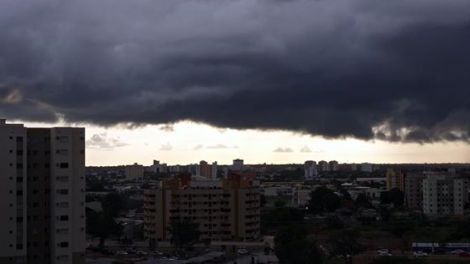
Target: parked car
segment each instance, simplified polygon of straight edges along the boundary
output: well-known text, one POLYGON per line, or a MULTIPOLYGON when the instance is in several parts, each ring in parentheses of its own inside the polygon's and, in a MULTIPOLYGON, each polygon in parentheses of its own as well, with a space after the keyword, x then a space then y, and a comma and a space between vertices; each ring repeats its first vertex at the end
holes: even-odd
POLYGON ((240 255, 245 255, 249 253, 249 251, 247 249, 241 248, 239 249, 238 249, 237 253, 240 255))
POLYGON ((121 255, 121 256, 125 255, 129 255, 127 254, 129 253, 123 250, 119 250, 114 253, 117 255, 121 255))
POLYGON ((429 255, 425 252, 421 251, 416 251, 418 252, 413 252, 413 256, 416 257, 425 257, 429 255))

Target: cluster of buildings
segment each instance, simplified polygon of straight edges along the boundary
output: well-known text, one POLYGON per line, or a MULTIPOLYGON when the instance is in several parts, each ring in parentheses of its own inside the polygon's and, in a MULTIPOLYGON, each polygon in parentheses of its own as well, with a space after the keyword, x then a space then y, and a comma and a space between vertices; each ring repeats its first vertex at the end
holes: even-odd
POLYGON ((304 165, 305 177, 304 175, 305 180, 312 180, 318 177, 320 172, 338 171, 339 167, 339 165, 337 161, 332 161, 328 162, 323 160, 318 162, 318 165, 315 161, 309 160, 304 163, 304 165))
POLYGON ((240 171, 244 170, 244 161, 241 159, 234 159, 232 165, 226 166, 218 166, 217 162, 213 162, 210 164, 206 161, 202 160, 198 164, 180 165, 168 165, 157 160, 153 160, 153 162, 150 166, 146 166, 136 163, 130 165, 101 167, 89 167, 89 174, 93 174, 96 175, 104 173, 108 174, 109 176, 127 181, 136 181, 143 180, 146 174, 151 175, 170 175, 189 174, 211 178, 215 179, 219 176, 226 175, 230 171, 240 171))
POLYGON ((85 263, 86 234, 85 197, 85 130, 81 128, 67 128, 63 127, 49 128, 27 128, 20 124, 7 124, 5 119, 0 119, 0 169, 2 176, 0 180, 0 210, 3 214, 0 218, 0 263, 61 263, 68 264, 85 263))
POLYGON ((405 204, 409 209, 420 210, 425 214, 431 216, 454 215, 463 215, 465 204, 469 202, 469 178, 459 174, 453 169, 448 170, 417 172, 405 173, 407 172, 398 172, 394 170, 388 170, 386 174, 387 184, 387 189, 399 188, 404 194, 405 204))
POLYGON ((304 180, 309 181, 314 180, 320 178, 323 174, 331 172, 346 171, 357 171, 367 173, 372 173, 375 169, 373 165, 369 163, 353 164, 339 164, 336 160, 330 161, 326 161, 322 160, 318 162, 318 163, 312 160, 309 160, 304 162, 304 180))

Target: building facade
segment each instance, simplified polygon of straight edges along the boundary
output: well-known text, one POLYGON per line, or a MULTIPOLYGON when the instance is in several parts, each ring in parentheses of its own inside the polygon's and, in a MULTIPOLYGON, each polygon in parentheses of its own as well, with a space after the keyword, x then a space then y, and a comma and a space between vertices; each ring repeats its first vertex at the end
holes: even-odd
POLYGON ((307 181, 315 179, 317 176, 317 166, 315 161, 313 161, 309 160, 311 161, 306 161, 304 164, 304 179, 307 181))
POLYGON ((339 163, 335 160, 331 161, 329 161, 329 171, 334 172, 339 170, 339 163))
MULTIPOLYGON (((11 252, 0 246, 0 263, 72 263, 85 263, 85 249, 86 245, 85 236, 85 178, 85 132, 83 128, 26 128, 21 125, 10 124, 0 121, 0 145, 8 147, 0 149, 0 167, 14 167, 16 171, 16 218, 16 244, 9 240, 7 249, 12 245, 18 252, 13 257, 11 252), (8 157, 4 157, 5 153, 10 154, 15 153, 15 161, 8 157), (9 144, 4 140, 15 141, 15 144, 9 144), (14 135, 11 130, 16 131, 14 135)), ((2 224, 0 228, 1 233, 7 232, 12 233, 12 228, 2 224)), ((9 190, 1 193, 10 199, 14 186, 9 186, 9 190)), ((1 177, 1 181, 9 180, 13 172, 7 172, 1 177)))
POLYGON ((172 221, 190 221, 197 224, 200 234, 200 240, 213 241, 242 240, 254 240, 260 236, 260 197, 259 188, 253 183, 254 175, 243 173, 230 173, 225 180, 216 180, 198 176, 182 175, 162 182, 160 188, 146 190, 144 196, 144 228, 146 238, 152 241, 166 241, 170 239, 168 227, 172 221))
POLYGON ((199 165, 196 166, 196 176, 200 176, 212 179, 216 179, 217 177, 217 162, 213 162, 212 165, 209 164, 205 161, 200 161, 199 165))
POLYGON ((135 163, 131 165, 124 166, 124 171, 125 179, 128 180, 132 180, 143 179, 145 170, 143 165, 142 165, 135 163))
POLYGON ((318 162, 318 167, 317 165, 318 171, 323 172, 328 172, 329 170, 329 165, 327 161, 323 160, 322 160, 318 162))
POLYGON ((468 180, 463 178, 458 178, 455 174, 443 172, 426 172, 422 183, 423 193, 423 213, 430 216, 457 215, 464 215, 464 204, 468 202, 468 180))
POLYGON ((403 192, 405 188, 404 175, 399 171, 390 168, 386 170, 386 185, 387 191, 396 188, 403 192))
POLYGON ((26 167, 27 163, 26 158, 26 144, 27 140, 26 133, 26 129, 23 125, 11 124, 6 124, 3 118, 0 122, 0 193, 1 197, 0 201, 0 210, 3 214, 0 218, 0 263, 26 263, 27 228, 26 224, 27 214, 27 198, 26 187, 27 172, 26 167))

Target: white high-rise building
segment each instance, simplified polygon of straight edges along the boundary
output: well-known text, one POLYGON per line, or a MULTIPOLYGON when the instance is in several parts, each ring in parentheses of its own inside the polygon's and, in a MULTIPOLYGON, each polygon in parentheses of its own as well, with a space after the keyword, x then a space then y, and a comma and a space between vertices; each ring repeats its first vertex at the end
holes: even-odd
POLYGON ((431 216, 454 215, 463 215, 465 202, 468 202, 468 180, 463 178, 457 178, 453 173, 439 172, 427 172, 422 182, 423 191, 423 213, 431 216))
POLYGON ((326 172, 329 171, 329 165, 327 161, 322 160, 318 162, 318 171, 322 172, 326 172))
POLYGON ((216 179, 217 178, 218 166, 217 162, 213 162, 211 168, 211 177, 212 179, 216 179))
POLYGON ((329 163, 329 171, 333 171, 332 172, 340 170, 339 169, 339 163, 335 160, 331 161, 329 163))
POLYGON ((25 263, 80 264, 85 262, 86 233, 85 228, 85 151, 84 128, 26 128, 22 125, 14 124, 6 124, 5 120, 0 120, 0 169, 2 173, 0 180, 1 191, 0 208, 4 214, 8 214, 8 218, 1 218, 0 229, 0 263, 25 263))
POLYGON ((316 163, 317 162, 309 160, 311 161, 306 161, 304 164, 304 179, 308 181, 308 180, 312 180, 317 177, 317 168, 316 163))

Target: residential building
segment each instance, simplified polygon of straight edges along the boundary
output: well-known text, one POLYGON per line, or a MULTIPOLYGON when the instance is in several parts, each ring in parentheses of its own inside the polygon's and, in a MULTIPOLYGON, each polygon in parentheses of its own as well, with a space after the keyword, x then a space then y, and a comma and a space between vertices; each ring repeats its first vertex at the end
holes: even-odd
POLYGON ((26 128, 22 125, 7 124, 3 119, 0 123, 0 166, 5 176, 0 179, 3 190, 0 208, 10 216, 5 219, 11 222, 0 225, 0 233, 2 237, 0 244, 0 263, 60 263, 69 264, 85 263, 85 201, 85 132, 83 128, 26 128), (15 208, 14 212, 8 209, 15 208), (3 208, 8 203, 8 208, 3 208))
POLYGON ((0 218, 0 263, 26 263, 27 250, 26 246, 27 230, 26 224, 27 210, 27 197, 26 192, 27 188, 26 183, 27 177, 26 162, 26 129, 23 125, 11 124, 6 124, 4 119, 0 119, 0 170, 2 174, 0 178, 0 211, 3 215, 0 218))
POLYGON ((242 171, 244 166, 244 160, 240 159, 236 159, 234 160, 233 161, 232 168, 230 168, 234 171, 242 171))
POLYGON ((311 161, 306 161, 304 164, 304 179, 307 181, 312 180, 317 177, 317 168, 316 163, 317 162, 309 160, 311 161))
POLYGON ((318 162, 318 171, 322 172, 326 172, 330 170, 329 169, 328 162, 323 160, 322 160, 318 162))
POLYGON ((404 184, 404 175, 399 171, 392 169, 393 168, 388 168, 386 171, 386 183, 387 191, 388 191, 392 189, 397 188, 403 192, 405 187, 404 184))
POLYGON ((125 179, 128 180, 132 180, 143 179, 144 175, 144 166, 137 163, 132 164, 134 165, 130 165, 124 166, 124 171, 125 179))
POLYGON ((370 173, 373 172, 373 165, 369 163, 363 163, 361 164, 360 165, 360 171, 362 172, 366 172, 370 173))
POLYGON ((196 166, 196 176, 200 176, 213 179, 217 178, 217 162, 213 162, 212 165, 210 165, 205 161, 200 161, 199 165, 196 166))
POLYGON ((339 163, 335 160, 331 161, 330 161, 328 165, 329 167, 329 171, 330 171, 334 172, 339 170, 339 163))
POLYGON ((407 208, 417 210, 422 210, 423 206, 423 185, 424 173, 420 172, 405 172, 404 175, 404 201, 407 208))
POLYGON ((463 215, 465 202, 468 202, 468 179, 460 178, 453 173, 441 172, 426 172, 422 183, 423 189, 423 213, 430 216, 457 215, 463 215))
POLYGON ((181 175, 161 182, 160 188, 146 190, 144 194, 144 227, 146 238, 152 241, 165 241, 170 239, 168 227, 172 221, 179 221, 188 220, 198 224, 201 240, 221 241, 232 240, 253 240, 258 238, 260 234, 260 194, 258 186, 254 182, 254 174, 230 172, 226 179, 211 179, 201 176, 181 175))

